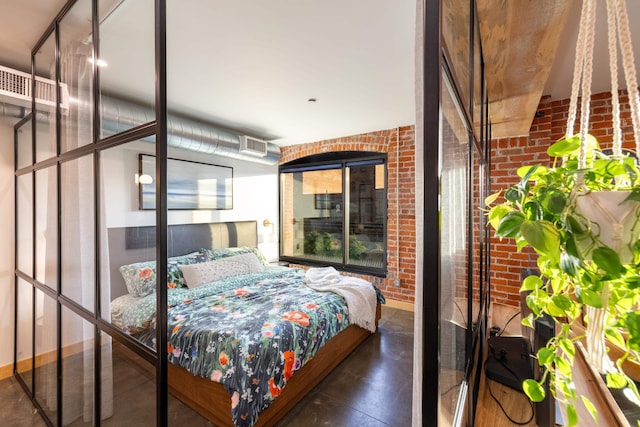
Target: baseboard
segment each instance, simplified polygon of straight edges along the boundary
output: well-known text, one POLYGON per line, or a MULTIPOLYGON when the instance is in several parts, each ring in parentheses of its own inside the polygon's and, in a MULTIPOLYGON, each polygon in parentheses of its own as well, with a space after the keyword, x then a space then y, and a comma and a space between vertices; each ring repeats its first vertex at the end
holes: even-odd
POLYGON ((8 378, 12 376, 13 376, 13 363, 4 366, 0 366, 0 380, 8 378))
POLYGON ((385 305, 388 307, 393 308, 414 312, 415 307, 413 303, 409 303, 409 302, 386 299, 386 301, 385 305))

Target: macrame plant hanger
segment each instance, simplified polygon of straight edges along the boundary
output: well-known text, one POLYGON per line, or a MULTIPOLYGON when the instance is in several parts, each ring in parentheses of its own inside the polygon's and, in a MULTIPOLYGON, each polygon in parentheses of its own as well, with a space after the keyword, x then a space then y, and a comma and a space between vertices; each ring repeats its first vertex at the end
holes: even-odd
MULTIPOLYGON (((632 121, 636 155, 640 154, 640 130, 638 89, 625 0, 606 0, 609 60, 611 79, 611 91, 613 138, 612 156, 619 159, 623 158, 619 99, 618 90, 618 62, 617 50, 619 41, 632 121)), ((593 161, 593 152, 590 148, 588 131, 589 121, 596 10, 596 0, 583 0, 574 67, 573 80, 565 138, 573 138, 579 94, 581 91, 578 170, 583 171, 587 168, 588 161, 593 161)), ((598 227, 599 241, 620 254, 622 262, 628 261, 629 251, 625 251, 625 236, 637 221, 638 208, 636 203, 622 203, 628 194, 621 192, 592 192, 584 187, 584 175, 581 171, 577 178, 577 192, 573 194, 575 207, 585 217, 589 217, 589 228, 598 227)), ((606 283, 601 295, 603 309, 586 306, 587 322, 587 356, 591 364, 602 373, 614 370, 612 362, 607 356, 603 330, 606 319, 606 310, 609 294, 606 283)))

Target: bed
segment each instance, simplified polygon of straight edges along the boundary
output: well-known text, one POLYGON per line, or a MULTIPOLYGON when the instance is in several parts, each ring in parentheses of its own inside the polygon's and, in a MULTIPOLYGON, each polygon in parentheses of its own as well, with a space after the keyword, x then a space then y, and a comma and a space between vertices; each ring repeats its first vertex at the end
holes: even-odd
MULTIPOLYGON (((253 221, 222 223, 173 225, 168 228, 169 265, 177 275, 176 261, 183 277, 172 276, 170 267, 168 297, 168 327, 169 389, 172 394, 217 426, 273 425, 375 330, 384 298, 372 285, 359 279, 340 276, 340 283, 355 281, 355 289, 373 288, 375 301, 367 307, 374 317, 357 314, 351 294, 340 296, 333 292, 318 292, 309 288, 315 283, 319 289, 332 281, 314 279, 335 276, 328 269, 304 270, 269 265, 257 249, 257 223, 253 221)), ((155 345, 154 295, 133 287, 127 273, 146 276, 148 249, 155 247, 155 227, 128 227, 108 229, 111 278, 112 322, 150 347, 155 345)))

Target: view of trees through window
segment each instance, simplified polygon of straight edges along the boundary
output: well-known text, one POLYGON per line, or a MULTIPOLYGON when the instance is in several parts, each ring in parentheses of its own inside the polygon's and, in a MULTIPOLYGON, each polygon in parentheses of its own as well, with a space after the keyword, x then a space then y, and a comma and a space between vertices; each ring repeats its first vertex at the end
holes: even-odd
POLYGON ((386 266, 386 220, 387 206, 386 157, 378 153, 363 157, 361 152, 354 155, 332 153, 332 160, 323 159, 327 154, 299 160, 280 167, 281 222, 281 257, 286 260, 307 263, 314 265, 332 265, 345 271, 384 274, 386 266))

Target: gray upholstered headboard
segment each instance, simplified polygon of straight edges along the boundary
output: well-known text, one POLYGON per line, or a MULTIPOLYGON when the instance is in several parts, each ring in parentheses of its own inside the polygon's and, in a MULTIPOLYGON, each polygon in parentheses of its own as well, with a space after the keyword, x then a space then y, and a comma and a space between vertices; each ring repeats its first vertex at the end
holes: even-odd
MULTIPOLYGON (((257 247, 257 221, 240 221, 236 222, 210 223, 168 225, 168 253, 169 257, 187 254, 205 248, 213 248, 213 249, 242 246, 257 247)), ((127 293, 126 285, 119 271, 120 266, 137 262, 147 261, 155 258, 156 236, 156 226, 151 226, 108 228, 109 262, 111 288, 111 299, 127 293)))

